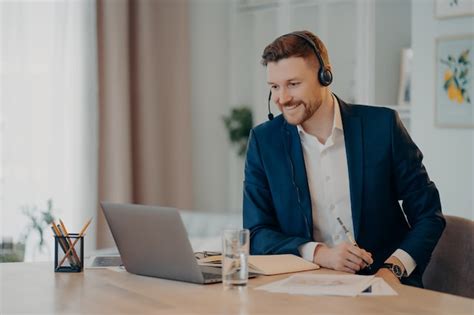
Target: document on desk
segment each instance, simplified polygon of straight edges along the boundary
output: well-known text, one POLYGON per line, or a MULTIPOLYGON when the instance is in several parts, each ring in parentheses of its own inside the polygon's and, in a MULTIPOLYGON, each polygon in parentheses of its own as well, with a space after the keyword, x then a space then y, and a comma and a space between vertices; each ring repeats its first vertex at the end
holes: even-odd
MULTIPOLYGON (((356 296, 362 294, 363 291, 370 287, 373 281, 377 286, 376 289, 382 288, 383 289, 388 289, 382 286, 378 280, 374 282, 374 276, 348 275, 341 275, 323 274, 319 275, 311 274, 298 274, 279 281, 273 282, 256 288, 256 290, 262 290, 275 293, 300 294, 303 295, 325 295, 348 296, 356 296)), ((378 295, 372 289, 366 295, 378 295)), ((395 291, 391 292, 385 290, 386 295, 394 295, 395 291)))
POLYGON ((383 280, 385 279, 378 277, 374 277, 372 281, 370 282, 370 286, 368 290, 364 290, 360 295, 365 296, 391 296, 398 295, 398 294, 388 283, 383 280))

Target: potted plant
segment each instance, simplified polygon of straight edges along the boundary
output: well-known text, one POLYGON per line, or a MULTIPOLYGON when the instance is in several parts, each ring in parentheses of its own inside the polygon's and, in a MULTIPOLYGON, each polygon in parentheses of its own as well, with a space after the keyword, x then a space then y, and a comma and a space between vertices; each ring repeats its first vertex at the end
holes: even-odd
POLYGON ((244 105, 239 107, 233 108, 229 116, 224 116, 223 119, 224 123, 229 135, 229 138, 232 144, 237 146, 238 154, 241 157, 245 155, 248 140, 251 129, 253 125, 253 121, 252 112, 250 107, 244 105))

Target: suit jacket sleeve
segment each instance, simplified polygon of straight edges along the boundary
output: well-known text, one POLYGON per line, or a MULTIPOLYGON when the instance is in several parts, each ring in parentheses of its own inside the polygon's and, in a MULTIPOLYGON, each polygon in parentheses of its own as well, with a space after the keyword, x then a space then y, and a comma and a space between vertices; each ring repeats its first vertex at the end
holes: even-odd
POLYGON ((410 226, 410 230, 400 245, 400 248, 406 251, 416 262, 418 267, 423 271, 430 260, 431 254, 439 239, 445 226, 445 220, 442 214, 439 194, 435 184, 431 181, 423 164, 422 163, 423 155, 411 139, 399 118, 398 114, 395 111, 392 121, 392 148, 393 170, 392 177, 397 194, 398 200, 403 200, 403 209, 410 226))
MULTIPOLYGON (((259 145, 255 132, 252 130, 250 134, 245 167, 245 173, 243 197, 243 225, 250 230, 250 250, 251 254, 289 254, 300 255, 297 247, 311 240, 296 236, 290 236, 283 233, 277 217, 275 207, 272 198, 272 193, 270 188, 259 145)), ((290 222, 286 222, 283 224, 290 224, 290 222)))

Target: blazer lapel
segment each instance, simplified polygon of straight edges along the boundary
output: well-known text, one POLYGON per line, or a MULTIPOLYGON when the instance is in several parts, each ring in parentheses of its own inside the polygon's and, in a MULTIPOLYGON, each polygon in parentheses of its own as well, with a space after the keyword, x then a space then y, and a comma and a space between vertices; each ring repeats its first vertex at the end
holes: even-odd
POLYGON ((338 98, 341 111, 341 116, 343 124, 345 144, 348 168, 352 214, 353 223, 355 238, 357 239, 359 232, 362 201, 363 168, 363 145, 361 119, 354 113, 350 107, 338 98))
POLYGON ((305 224, 307 227, 308 237, 313 239, 311 198, 310 197, 306 172, 303 153, 301 144, 297 129, 295 126, 290 125, 285 121, 282 127, 282 136, 288 161, 288 166, 290 170, 293 182, 295 197, 304 216, 305 224))

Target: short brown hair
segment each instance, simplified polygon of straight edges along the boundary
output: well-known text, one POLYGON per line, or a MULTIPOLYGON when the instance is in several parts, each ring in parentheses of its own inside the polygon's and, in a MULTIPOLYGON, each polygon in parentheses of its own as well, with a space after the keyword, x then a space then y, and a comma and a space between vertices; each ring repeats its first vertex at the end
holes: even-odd
MULTIPOLYGON (((317 58, 311 45, 305 40, 298 36, 292 35, 293 33, 284 35, 277 38, 265 48, 262 57, 261 63, 265 66, 270 62, 276 62, 282 59, 293 57, 311 58, 312 61, 316 62, 317 58)), ((318 37, 305 29, 304 31, 293 32, 295 33, 299 33, 308 37, 313 41, 320 54, 326 68, 331 68, 327 50, 324 44, 318 37)))

